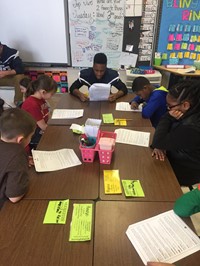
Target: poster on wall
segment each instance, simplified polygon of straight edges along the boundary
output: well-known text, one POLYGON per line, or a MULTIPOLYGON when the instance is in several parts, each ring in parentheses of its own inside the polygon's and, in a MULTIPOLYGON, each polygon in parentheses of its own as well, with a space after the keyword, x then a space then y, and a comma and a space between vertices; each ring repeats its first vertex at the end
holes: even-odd
POLYGON ((69 20, 70 36, 71 52, 72 66, 77 67, 88 67, 92 66, 93 60, 94 55, 99 52, 103 52, 107 55, 108 59, 108 67, 115 68, 119 68, 119 61, 122 49, 123 33, 124 11, 124 0, 95 0, 97 1, 89 0, 68 0, 69 4, 69 20))
POLYGON ((161 52, 163 61, 162 64, 169 64, 173 63, 176 64, 193 65, 194 60, 200 60, 200 0, 186 0, 182 1, 172 0, 164 0, 163 2, 161 19, 160 24, 160 29, 158 39, 158 43, 157 52, 161 52))

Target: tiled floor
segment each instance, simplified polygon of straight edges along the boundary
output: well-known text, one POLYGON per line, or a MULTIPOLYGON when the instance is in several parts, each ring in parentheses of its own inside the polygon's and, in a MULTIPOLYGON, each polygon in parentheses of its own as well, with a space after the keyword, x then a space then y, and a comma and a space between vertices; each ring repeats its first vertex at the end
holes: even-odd
MULTIPOLYGON (((67 68, 68 82, 69 86, 77 79, 79 71, 79 69, 75 68, 67 68)), ((200 213, 193 215, 191 217, 192 220, 198 235, 200 236, 200 213)), ((52 111, 56 106, 62 95, 63 94, 57 94, 53 96, 53 97, 49 102, 51 106, 52 111)), ((120 77, 123 82, 127 82, 126 81, 125 71, 120 71, 120 77)), ((189 191, 190 190, 186 187, 182 187, 183 194, 184 193, 185 193, 189 191)), ((83 92, 84 91, 88 89, 85 87, 82 88, 83 92)))

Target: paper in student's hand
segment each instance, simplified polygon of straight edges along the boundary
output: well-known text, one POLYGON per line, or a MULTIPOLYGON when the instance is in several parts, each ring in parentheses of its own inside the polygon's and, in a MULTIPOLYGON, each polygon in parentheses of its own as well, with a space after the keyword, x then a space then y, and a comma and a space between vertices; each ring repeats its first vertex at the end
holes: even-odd
POLYGON ((110 84, 99 83, 96 83, 92 84, 89 88, 89 97, 90 101, 103 101, 108 100, 110 94, 110 90, 111 86, 110 84))

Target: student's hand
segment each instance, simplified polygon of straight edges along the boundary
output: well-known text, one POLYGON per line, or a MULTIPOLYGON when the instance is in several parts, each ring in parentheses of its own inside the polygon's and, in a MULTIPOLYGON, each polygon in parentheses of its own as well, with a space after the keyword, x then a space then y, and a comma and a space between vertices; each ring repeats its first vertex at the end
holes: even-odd
POLYGON ((30 167, 34 165, 33 157, 31 156, 28 157, 28 161, 29 167, 30 167))
POLYGON ((162 150, 158 149, 154 149, 152 153, 152 157, 156 156, 155 157, 156 159, 162 161, 166 160, 165 159, 165 154, 166 152, 162 150))
POLYGON ((159 262, 147 262, 147 266, 171 266, 169 265, 174 266, 176 265, 172 264, 159 262))
POLYGON ((115 100, 118 98, 116 93, 112 93, 114 94, 110 94, 109 98, 108 96, 108 101, 111 102, 117 101, 115 100))
POLYGON ((178 120, 183 116, 183 113, 181 111, 177 110, 170 110, 169 113, 171 116, 178 120))
POLYGON ((79 98, 82 102, 89 101, 89 99, 87 95, 81 92, 80 93, 78 97, 79 97, 79 98))
POLYGON ((138 109, 139 104, 138 103, 133 101, 131 104, 131 109, 135 110, 138 109))
POLYGON ((0 78, 4 78, 6 75, 7 77, 7 75, 6 71, 0 71, 0 78))

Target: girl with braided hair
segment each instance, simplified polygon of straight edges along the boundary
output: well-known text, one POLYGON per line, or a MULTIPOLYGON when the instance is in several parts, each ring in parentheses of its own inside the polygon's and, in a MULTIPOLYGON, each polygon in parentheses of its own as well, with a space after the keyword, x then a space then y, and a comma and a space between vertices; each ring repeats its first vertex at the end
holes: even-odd
POLYGON ((187 80, 189 81, 184 81, 177 84, 169 90, 166 98, 168 111, 161 119, 156 129, 152 144, 153 151, 152 156, 159 160, 164 161, 166 155, 181 186, 189 186, 200 182, 200 82, 196 80, 187 80))

